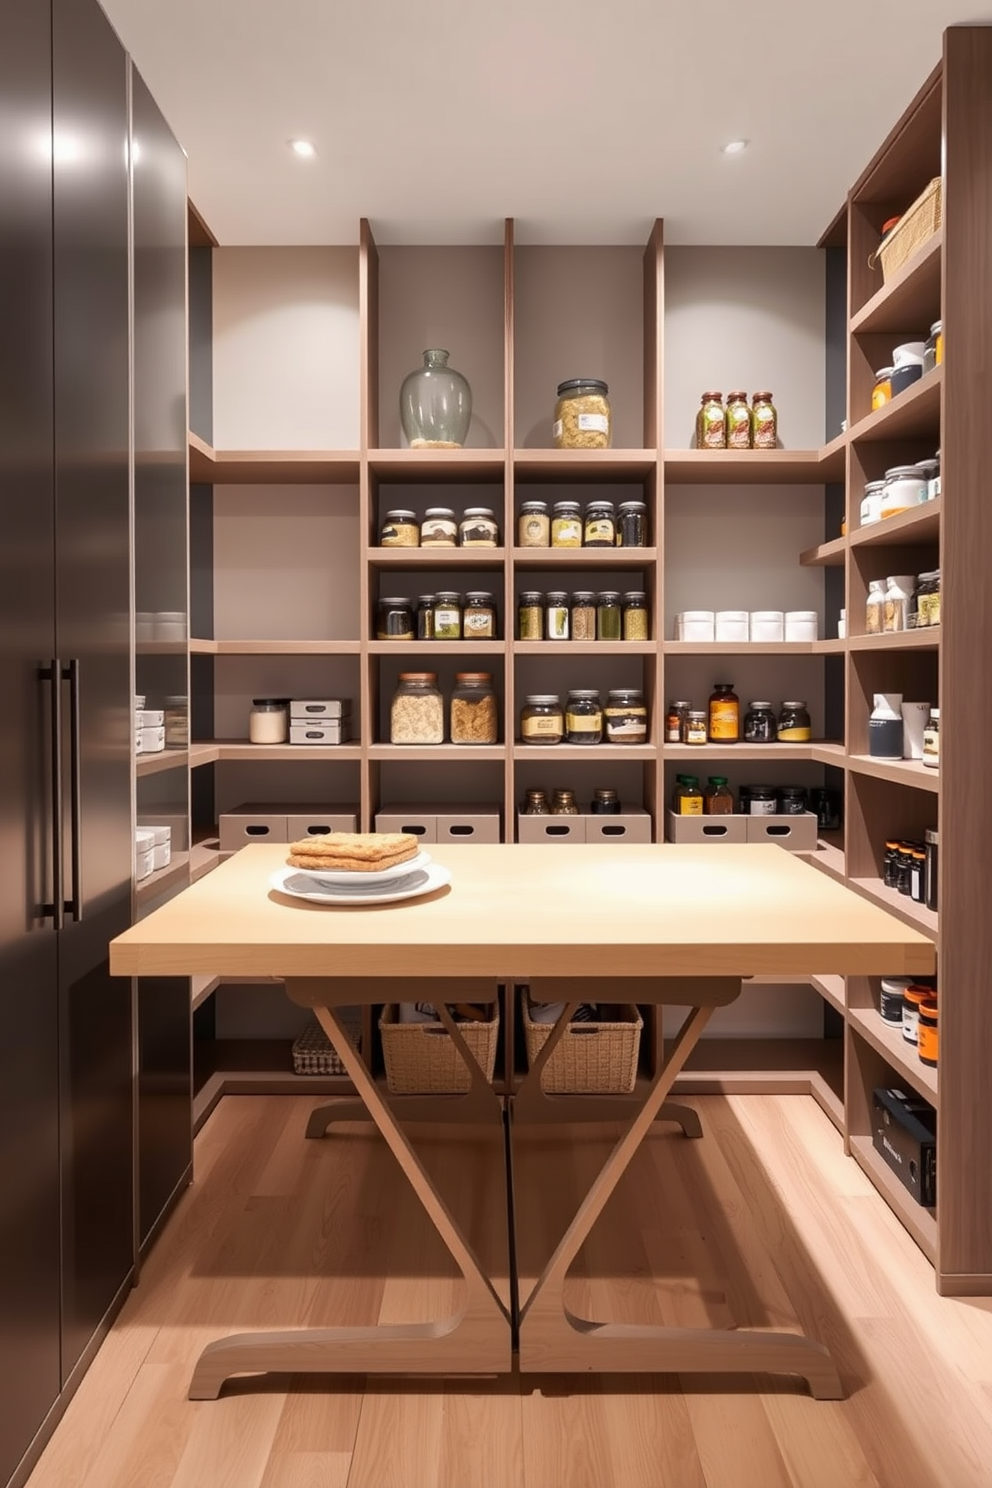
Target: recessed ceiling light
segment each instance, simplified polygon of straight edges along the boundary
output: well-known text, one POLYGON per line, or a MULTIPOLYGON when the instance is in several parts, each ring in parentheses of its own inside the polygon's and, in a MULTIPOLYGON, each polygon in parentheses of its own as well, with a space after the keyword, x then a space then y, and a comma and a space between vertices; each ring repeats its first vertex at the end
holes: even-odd
POLYGON ((742 153, 748 147, 749 141, 745 139, 736 139, 729 142, 722 147, 722 152, 726 155, 736 155, 742 153))
POLYGON ((305 159, 310 159, 315 157, 317 153, 315 146, 310 141, 303 139, 294 139, 289 141, 289 145, 294 154, 300 158, 305 159))

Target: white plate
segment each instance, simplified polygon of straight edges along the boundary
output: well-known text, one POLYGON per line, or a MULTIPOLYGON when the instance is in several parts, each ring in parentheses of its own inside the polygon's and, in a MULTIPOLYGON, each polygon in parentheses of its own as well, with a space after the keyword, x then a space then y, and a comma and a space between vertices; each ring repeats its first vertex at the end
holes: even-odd
POLYGON ((368 887, 376 887, 394 882, 405 877, 414 871, 426 868, 431 861, 430 856, 421 849, 416 855, 397 865, 379 871, 333 870, 290 868, 291 872, 305 877, 317 884, 328 886, 341 886, 364 885, 368 887))
MULTIPOLYGON (((449 870, 435 863, 428 867, 408 872, 406 876, 378 886, 352 883, 320 886, 311 876, 291 867, 284 867, 273 874, 269 881, 272 889, 289 897, 313 903, 332 906, 387 904, 424 895, 448 884, 451 876, 449 870)), ((366 879, 367 875, 354 875, 366 879)))

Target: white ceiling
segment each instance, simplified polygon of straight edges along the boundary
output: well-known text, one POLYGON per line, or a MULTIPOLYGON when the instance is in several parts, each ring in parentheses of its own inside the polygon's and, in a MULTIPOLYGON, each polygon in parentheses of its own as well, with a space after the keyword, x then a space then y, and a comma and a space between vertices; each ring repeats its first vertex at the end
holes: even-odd
POLYGON ((844 194, 937 61, 945 25, 992 21, 992 2, 954 0, 596 0, 101 0, 188 154, 190 195, 222 244, 355 243, 360 216, 370 217, 378 242, 501 242, 503 217, 517 218, 518 241, 642 244, 655 217, 664 217, 669 243, 800 244, 815 242, 843 201, 844 194), (319 155, 309 162, 296 159, 286 142, 299 136, 314 141, 319 155), (751 142, 742 156, 724 157, 720 145, 740 136, 751 142))

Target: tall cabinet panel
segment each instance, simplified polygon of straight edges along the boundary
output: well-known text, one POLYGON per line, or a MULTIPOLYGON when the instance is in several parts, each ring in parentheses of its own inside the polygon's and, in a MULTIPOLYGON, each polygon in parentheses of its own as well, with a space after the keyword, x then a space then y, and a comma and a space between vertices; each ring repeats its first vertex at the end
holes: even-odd
POLYGON ((59 1392, 59 1243, 56 934, 42 907, 53 900, 51 831, 52 681, 40 674, 54 656, 52 452, 52 244, 50 17, 38 0, 5 0, 0 15, 0 319, 0 651, 0 683, 5 715, 0 735, 0 853, 4 865, 0 891, 0 1237, 0 1482, 7 1482, 59 1392))
POLYGON ((63 831, 67 918, 59 949, 59 1030, 62 1234, 62 1375, 64 1383, 130 1272, 133 1258, 133 1122, 132 987, 108 975, 107 944, 130 922, 132 855, 130 795, 130 502, 129 451, 128 108, 126 55, 95 0, 53 0, 53 32, 56 604, 59 652, 65 669, 66 755, 63 831))

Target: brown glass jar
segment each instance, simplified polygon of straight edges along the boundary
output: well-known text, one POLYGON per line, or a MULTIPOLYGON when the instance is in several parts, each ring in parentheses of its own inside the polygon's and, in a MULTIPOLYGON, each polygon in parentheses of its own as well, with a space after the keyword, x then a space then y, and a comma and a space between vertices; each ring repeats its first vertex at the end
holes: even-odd
POLYGON ((741 723, 739 699, 731 684, 714 684, 714 690, 709 700, 708 733, 709 742, 719 744, 737 744, 740 740, 741 723))

